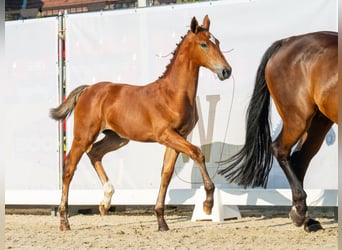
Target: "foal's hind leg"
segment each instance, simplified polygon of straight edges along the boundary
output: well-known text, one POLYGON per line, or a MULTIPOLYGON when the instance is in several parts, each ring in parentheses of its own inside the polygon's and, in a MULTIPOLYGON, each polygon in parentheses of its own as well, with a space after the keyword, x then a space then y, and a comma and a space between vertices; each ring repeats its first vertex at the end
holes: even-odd
MULTIPOLYGON (((291 165, 297 177, 303 186, 304 177, 308 167, 311 160, 314 156, 319 150, 327 133, 333 124, 330 120, 320 113, 317 113, 313 119, 311 123, 310 127, 307 132, 307 136, 304 142, 299 150, 294 152, 291 156, 291 165)), ((316 231, 322 229, 322 227, 319 222, 307 217, 304 222, 304 227, 305 231, 310 232, 316 231)))
POLYGON ((60 216, 60 230, 63 231, 70 230, 70 227, 68 219, 68 201, 69 189, 70 183, 72 179, 77 165, 84 151, 84 148, 80 142, 76 140, 74 140, 72 144, 72 146, 65 160, 63 168, 63 175, 62 194, 61 201, 58 209, 60 216))
POLYGON ((103 167, 102 163, 102 159, 105 154, 111 151, 113 151, 127 144, 129 140, 122 138, 115 133, 109 130, 104 131, 105 137, 101 140, 95 143, 87 154, 91 161, 93 166, 97 173, 100 179, 103 186, 104 192, 104 199, 100 202, 99 209, 101 215, 107 214, 111 204, 111 199, 114 192, 114 187, 110 182, 103 167))

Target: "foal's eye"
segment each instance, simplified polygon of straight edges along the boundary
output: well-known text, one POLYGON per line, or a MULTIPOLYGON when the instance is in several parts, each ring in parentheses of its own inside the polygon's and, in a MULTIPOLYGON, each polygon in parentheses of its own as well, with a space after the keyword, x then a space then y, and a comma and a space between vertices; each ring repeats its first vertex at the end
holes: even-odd
POLYGON ((205 43, 200 43, 200 46, 203 48, 208 48, 208 45, 205 43))

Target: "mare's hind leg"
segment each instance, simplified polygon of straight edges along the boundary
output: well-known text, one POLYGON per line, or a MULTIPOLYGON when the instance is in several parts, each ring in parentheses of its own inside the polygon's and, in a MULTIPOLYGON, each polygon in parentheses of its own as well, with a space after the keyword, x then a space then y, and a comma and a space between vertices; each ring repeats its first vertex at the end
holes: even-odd
MULTIPOLYGON (((304 177, 308 167, 311 160, 314 156, 319 150, 327 133, 333 124, 330 120, 320 113, 317 113, 313 119, 307 133, 305 140, 299 149, 292 154, 290 159, 292 168, 302 185, 303 183, 304 177)), ((304 227, 305 231, 310 232, 316 231, 322 229, 322 227, 319 222, 307 217, 304 222, 304 227)))
POLYGON ((101 140, 93 144, 92 148, 87 154, 102 183, 104 191, 104 199, 100 202, 99 209, 101 215, 107 214, 111 204, 111 199, 114 192, 114 188, 112 184, 111 184, 105 171, 102 164, 102 159, 105 154, 111 151, 113 151, 127 144, 129 140, 122 138, 112 131, 111 130, 104 131, 105 137, 101 140))
POLYGON ((313 157, 319 150, 321 146, 326 135, 332 126, 333 122, 319 112, 318 112, 313 119, 309 128, 307 132, 305 140, 302 144, 300 148, 295 151, 291 156, 291 163, 293 167, 294 171, 301 182, 303 183, 304 177, 310 162, 313 157))
POLYGON ((304 223, 305 215, 307 210, 306 199, 306 194, 303 189, 302 182, 297 176, 291 163, 290 158, 291 149, 294 145, 304 133, 306 129, 305 122, 301 123, 297 123, 297 126, 284 122, 282 130, 279 135, 276 139, 272 144, 272 150, 275 157, 276 157, 288 180, 291 188, 292 194, 292 208, 290 212, 290 217, 296 226, 300 226, 304 223))

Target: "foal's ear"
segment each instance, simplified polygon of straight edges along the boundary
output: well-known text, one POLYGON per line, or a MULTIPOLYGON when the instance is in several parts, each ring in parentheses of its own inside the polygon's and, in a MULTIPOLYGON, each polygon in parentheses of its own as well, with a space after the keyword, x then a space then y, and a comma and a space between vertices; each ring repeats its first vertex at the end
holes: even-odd
POLYGON ((198 27, 199 26, 197 21, 195 17, 193 17, 191 21, 191 26, 190 24, 191 30, 193 33, 197 33, 198 27))
POLYGON ((209 15, 206 15, 203 20, 203 22, 202 27, 207 30, 209 30, 210 24, 210 20, 208 16, 209 15))

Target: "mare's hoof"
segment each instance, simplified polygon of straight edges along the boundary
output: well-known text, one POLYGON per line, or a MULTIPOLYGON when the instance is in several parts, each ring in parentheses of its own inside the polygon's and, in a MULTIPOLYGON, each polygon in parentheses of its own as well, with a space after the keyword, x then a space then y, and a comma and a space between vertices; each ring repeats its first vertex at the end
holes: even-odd
POLYGON ((309 233, 311 232, 315 232, 321 230, 323 230, 323 228, 319 222, 310 218, 307 218, 304 223, 304 230, 309 233))
POLYGON ((158 231, 163 232, 169 231, 169 227, 166 225, 161 227, 160 228, 159 226, 158 231))
POLYGON ((295 226, 299 227, 303 225, 305 218, 305 216, 300 215, 297 211, 297 210, 292 207, 291 212, 290 210, 289 216, 295 226))

